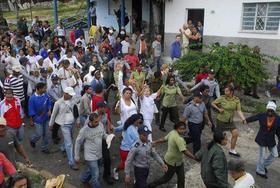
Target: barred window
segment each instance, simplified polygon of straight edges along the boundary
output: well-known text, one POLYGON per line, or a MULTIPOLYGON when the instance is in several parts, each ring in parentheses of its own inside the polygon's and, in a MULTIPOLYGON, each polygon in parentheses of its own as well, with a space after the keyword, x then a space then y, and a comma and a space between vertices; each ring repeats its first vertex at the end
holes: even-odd
POLYGON ((247 31, 278 31, 279 27, 280 15, 280 2, 274 2, 270 3, 244 3, 243 5, 242 26, 242 30, 247 31))

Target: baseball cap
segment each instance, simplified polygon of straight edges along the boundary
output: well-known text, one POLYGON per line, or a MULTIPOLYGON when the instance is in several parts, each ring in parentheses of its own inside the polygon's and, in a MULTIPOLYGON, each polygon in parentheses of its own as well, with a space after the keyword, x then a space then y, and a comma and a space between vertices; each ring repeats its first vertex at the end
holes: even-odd
POLYGON ((98 103, 97 101, 96 107, 98 108, 102 108, 107 107, 107 105, 105 101, 99 101, 98 103))
POLYGON ((66 93, 72 96, 75 96, 76 94, 73 88, 71 87, 67 87, 64 89, 64 93, 66 93))
POLYGON ((212 68, 209 72, 209 74, 215 74, 215 72, 212 68))
POLYGON ((21 65, 14 65, 12 68, 12 70, 16 72, 20 72, 22 70, 21 65))
POLYGON ((59 78, 57 74, 52 74, 51 76, 51 80, 58 80, 59 78))
POLYGON ((277 107, 275 102, 273 101, 269 101, 266 107, 267 110, 271 110, 276 111, 277 107))
POLYGON ((138 129, 138 133, 141 134, 151 134, 152 133, 148 128, 147 126, 143 125, 141 125, 138 129))
POLYGON ((1 117, 0 120, 0 125, 5 125, 6 127, 7 123, 6 125, 6 120, 5 119, 1 117))
POLYGON ((40 55, 37 55, 36 58, 38 62, 40 60, 44 58, 40 55))

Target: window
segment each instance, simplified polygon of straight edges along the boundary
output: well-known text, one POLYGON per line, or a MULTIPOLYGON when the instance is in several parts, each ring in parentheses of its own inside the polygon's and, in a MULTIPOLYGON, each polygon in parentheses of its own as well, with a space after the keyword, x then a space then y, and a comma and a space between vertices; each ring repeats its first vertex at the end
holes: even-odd
POLYGON ((242 26, 242 30, 247 31, 271 31, 273 32, 278 31, 279 27, 280 15, 280 2, 275 2, 271 3, 244 3, 243 5, 242 26))

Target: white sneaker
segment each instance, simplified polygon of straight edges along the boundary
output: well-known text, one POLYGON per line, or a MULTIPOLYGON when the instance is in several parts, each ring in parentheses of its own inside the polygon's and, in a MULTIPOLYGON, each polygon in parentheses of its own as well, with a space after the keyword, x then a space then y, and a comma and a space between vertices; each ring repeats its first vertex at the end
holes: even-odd
POLYGON ((113 171, 113 177, 115 180, 119 180, 119 174, 116 170, 118 169, 114 168, 113 171))

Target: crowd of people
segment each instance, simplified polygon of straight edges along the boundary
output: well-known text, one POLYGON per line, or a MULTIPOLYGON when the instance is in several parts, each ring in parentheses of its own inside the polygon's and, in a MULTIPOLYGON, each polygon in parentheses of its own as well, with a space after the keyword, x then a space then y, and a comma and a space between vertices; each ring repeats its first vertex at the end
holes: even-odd
MULTIPOLYGON (((242 157, 235 149, 238 137, 238 130, 233 120, 236 111, 244 124, 259 120, 260 126, 256 141, 260 149, 256 172, 260 177, 267 178, 267 168, 278 155, 275 135, 280 136, 280 119, 276 112, 276 101, 269 101, 266 112, 246 118, 242 112, 239 98, 234 95, 234 88, 230 85, 223 86, 224 91, 220 91, 220 86, 215 77, 216 71, 205 66, 201 72, 197 74, 194 87, 190 88, 175 74, 170 66, 161 60, 162 52, 161 35, 156 35, 150 50, 144 34, 134 34, 130 37, 122 27, 119 32, 112 28, 92 26, 87 37, 82 28, 74 28, 68 33, 61 22, 53 29, 47 21, 43 22, 36 17, 29 28, 24 18, 19 19, 16 31, 1 29, 1 80, 0 127, 0 162, 2 166, 0 176, 0 184, 4 184, 2 171, 24 182, 27 188, 28 178, 22 175, 19 179, 14 166, 16 162, 14 148, 21 155, 28 165, 32 164, 23 146, 25 125, 34 127, 34 133, 28 135, 30 146, 35 149, 40 139, 40 150, 45 154, 51 154, 49 145, 62 143, 61 150, 67 158, 70 169, 79 170, 81 161, 79 152, 84 151, 85 171, 81 173, 80 179, 84 187, 101 188, 100 173, 103 167, 103 179, 110 185, 119 180, 119 173, 124 170, 126 183, 132 183, 132 171, 135 178, 134 184, 136 188, 152 188, 168 182, 177 173, 177 188, 185 187, 184 156, 201 163, 201 175, 206 187, 228 188, 228 170, 236 182, 235 188, 243 188, 253 186, 255 181, 250 174, 245 171, 244 164, 241 160, 231 160, 227 162, 222 146, 228 145, 226 131, 232 133, 229 154, 238 158, 242 157), (117 134, 121 134, 122 140, 120 146, 119 165, 113 169, 111 161, 110 146, 117 134), (147 183, 152 158, 156 160, 162 168, 164 175, 158 179, 147 183), (207 146, 200 142, 205 123, 213 130, 213 139, 207 146), (167 132, 166 121, 167 115, 174 124, 174 129, 163 138, 155 139, 154 131, 167 132), (167 142, 167 150, 163 160, 156 151, 156 145, 167 142), (183 114, 179 114, 180 104, 177 97, 186 102, 183 114), (182 88, 193 95, 188 101, 182 92, 182 88), (72 137, 75 126, 80 129, 77 138, 72 137), (112 113, 118 115, 120 121, 112 121, 112 113), (264 156, 267 147, 271 153, 269 157, 264 156), (192 142, 192 150, 186 146, 192 142), (50 143, 49 133, 52 139, 50 143)), ((197 43, 201 41, 203 29, 201 22, 195 28, 190 21, 179 30, 181 34, 176 37, 176 44, 171 44, 171 59, 180 58, 182 53, 187 55, 189 42, 197 43)), ((197 44, 194 50, 201 48, 197 44)))

